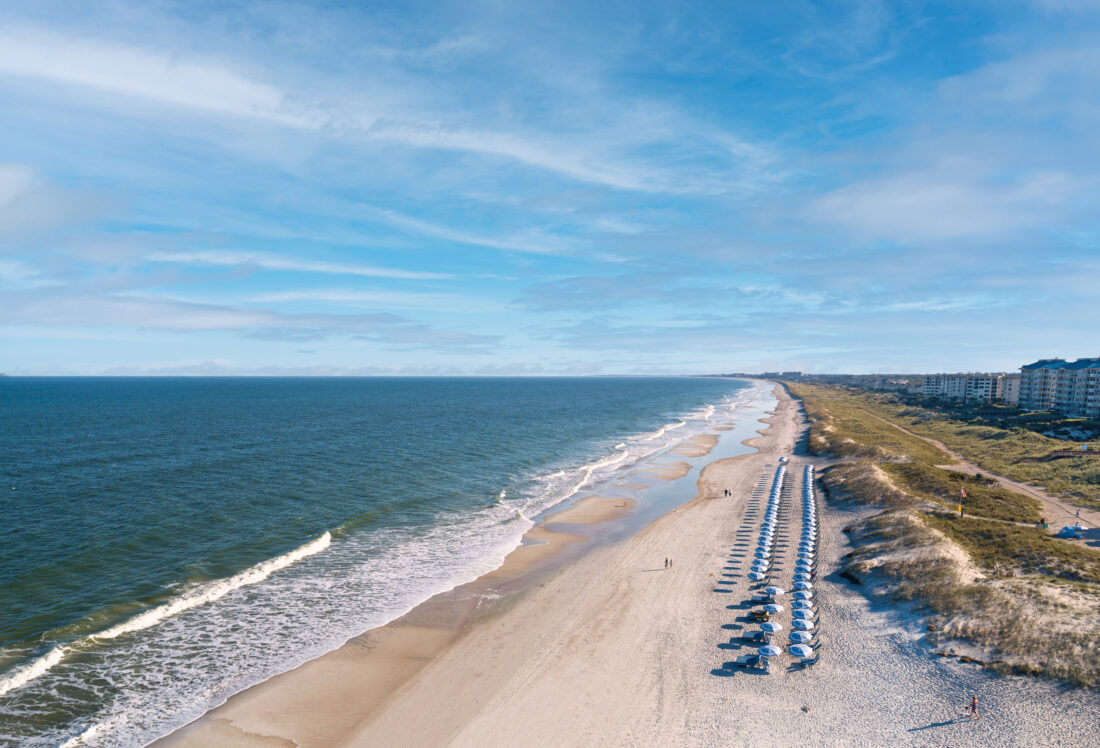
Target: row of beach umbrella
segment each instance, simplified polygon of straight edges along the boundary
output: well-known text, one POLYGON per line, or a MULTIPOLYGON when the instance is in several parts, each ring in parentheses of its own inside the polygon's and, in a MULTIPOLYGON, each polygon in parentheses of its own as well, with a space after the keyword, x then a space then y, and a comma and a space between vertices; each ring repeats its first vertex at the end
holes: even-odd
POLYGON ((813 636, 814 625, 813 618, 814 571, 816 566, 818 532, 816 507, 814 491, 814 465, 806 465, 804 469, 802 499, 802 531, 799 544, 794 576, 793 611, 792 631, 789 637, 792 643, 788 651, 793 655, 805 658, 811 656, 813 651, 809 644, 813 636))
MULTIPOLYGON (((812 657, 814 651, 810 644, 815 629, 813 603, 818 534, 814 488, 814 467, 807 464, 804 473, 802 500, 802 531, 798 547, 791 598, 792 616, 789 653, 800 658, 812 657)), ((786 466, 780 465, 775 472, 752 569, 748 576, 755 581, 765 579, 771 566, 780 495, 786 466)), ((770 643, 758 648, 758 655, 769 659, 782 654, 782 649, 770 643)), ((761 624, 761 629, 769 636, 782 630, 782 625, 777 622, 768 621, 761 624)), ((784 611, 783 605, 773 602, 762 607, 771 614, 784 611)), ((764 591, 774 599, 786 592, 779 587, 769 586, 764 591)))
POLYGON ((758 544, 754 553, 754 559, 750 571, 747 575, 750 580, 760 581, 766 578, 772 562, 772 553, 774 546, 779 502, 785 471, 785 465, 780 465, 775 471, 767 505, 762 522, 758 544))

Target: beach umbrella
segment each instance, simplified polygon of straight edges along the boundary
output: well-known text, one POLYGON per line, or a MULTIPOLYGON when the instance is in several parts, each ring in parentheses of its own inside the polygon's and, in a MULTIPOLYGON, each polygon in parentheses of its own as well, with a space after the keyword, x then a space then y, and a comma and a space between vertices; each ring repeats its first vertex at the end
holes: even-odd
POLYGON ((765 657, 773 657, 781 655, 781 650, 777 647, 771 644, 760 647, 758 650, 758 655, 765 657))
POLYGON ((757 571, 752 571, 747 574, 747 576, 750 580, 757 581, 763 580, 765 578, 765 574, 757 571))
POLYGON ((751 571, 762 572, 767 571, 769 567, 768 563, 762 562, 755 562, 751 567, 751 571))
POLYGON ((796 599, 791 603, 791 607, 796 611, 812 611, 812 602, 806 600, 802 600, 796 599))
POLYGON ((814 651, 810 647, 803 644, 796 644, 789 647, 789 653, 795 656, 803 658, 810 657, 814 651))
POLYGON ((799 572, 793 575, 793 579, 797 582, 802 582, 809 581, 810 577, 808 573, 799 572))
POLYGON ((811 600, 813 596, 812 591, 799 590, 793 593, 793 598, 797 600, 811 600))
POLYGON ((765 588, 766 593, 772 596, 780 596, 786 593, 781 587, 770 586, 765 588))
POLYGON ((767 551, 762 549, 758 549, 754 555, 758 558, 765 558, 763 559, 769 558, 771 554, 767 551))
POLYGON ((778 613, 783 611, 784 607, 781 605, 773 603, 770 603, 763 606, 763 609, 771 613, 778 613))
POLYGON ((812 621, 804 619, 796 619, 792 621, 792 628, 804 631, 813 631, 814 625, 812 621))
POLYGON ((812 619, 813 615, 812 611, 807 609, 797 609, 792 611, 792 617, 796 619, 812 619))
POLYGON ((805 573, 810 573, 812 570, 812 564, 800 562, 796 563, 795 570, 796 572, 805 573))
POLYGON ((811 582, 805 581, 798 581, 794 583, 794 589, 801 591, 805 591, 812 590, 813 587, 811 582))
POLYGON ((776 633, 782 630, 782 625, 778 623, 769 621, 761 624, 761 629, 768 633, 776 633))

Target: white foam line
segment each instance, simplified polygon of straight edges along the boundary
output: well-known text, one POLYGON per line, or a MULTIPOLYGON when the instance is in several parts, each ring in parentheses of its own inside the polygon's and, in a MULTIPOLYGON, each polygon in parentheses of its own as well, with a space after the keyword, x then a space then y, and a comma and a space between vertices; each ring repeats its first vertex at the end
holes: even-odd
POLYGON ((63 646, 57 646, 41 657, 20 668, 15 669, 10 675, 0 681, 0 696, 24 685, 28 682, 40 676, 61 662, 67 652, 67 648, 63 646))
POLYGON ((276 571, 287 567, 302 559, 320 552, 330 546, 331 534, 326 531, 322 536, 290 552, 260 563, 234 576, 206 584, 170 602, 147 611, 104 631, 89 636, 95 639, 110 639, 150 627, 162 620, 191 608, 217 600, 235 589, 262 581, 276 571))
POLYGON ((97 640, 110 639, 151 627, 168 617, 176 615, 188 609, 218 600, 233 590, 262 581, 276 571, 287 567, 302 559, 320 552, 330 546, 331 534, 326 531, 322 536, 287 553, 262 562, 231 577, 204 584, 170 602, 150 609, 104 631, 88 635, 68 645, 56 646, 44 655, 16 670, 0 681, 0 696, 41 676, 61 662, 65 656, 80 644, 97 640))
POLYGON ((643 439, 643 441, 651 441, 661 436, 668 431, 686 426, 686 421, 681 420, 677 422, 663 426, 643 439))

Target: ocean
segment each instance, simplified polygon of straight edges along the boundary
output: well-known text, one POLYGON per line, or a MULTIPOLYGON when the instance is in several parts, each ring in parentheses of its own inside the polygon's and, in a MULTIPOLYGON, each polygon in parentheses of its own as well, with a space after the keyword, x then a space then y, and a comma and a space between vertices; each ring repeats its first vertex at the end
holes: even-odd
POLYGON ((337 647, 351 637, 394 619, 425 599, 496 568, 541 511, 594 491, 687 438, 735 418, 738 409, 767 398, 767 387, 736 380, 697 378, 332 378, 3 378, 0 385, 0 744, 140 746, 193 720, 232 694, 337 647))

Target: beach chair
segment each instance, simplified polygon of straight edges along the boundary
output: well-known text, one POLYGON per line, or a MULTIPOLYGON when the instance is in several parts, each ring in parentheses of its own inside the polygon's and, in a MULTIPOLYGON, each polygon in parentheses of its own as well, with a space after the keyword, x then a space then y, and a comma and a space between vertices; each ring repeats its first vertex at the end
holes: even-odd
POLYGON ((744 655, 739 657, 735 661, 735 665, 739 667, 750 668, 759 666, 759 662, 762 658, 758 655, 744 655))
POLYGON ((764 641, 766 636, 765 632, 758 630, 746 631, 742 636, 743 641, 756 642, 764 641))
POLYGON ((770 613, 765 610, 752 610, 751 613, 751 617, 757 622, 767 622, 770 618, 770 613))

